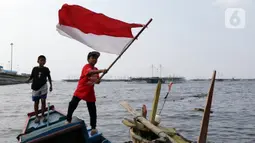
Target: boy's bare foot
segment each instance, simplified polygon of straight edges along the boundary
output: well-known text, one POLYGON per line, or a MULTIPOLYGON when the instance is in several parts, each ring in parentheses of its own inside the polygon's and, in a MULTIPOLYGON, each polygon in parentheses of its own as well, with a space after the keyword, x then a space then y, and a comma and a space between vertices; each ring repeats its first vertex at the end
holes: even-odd
POLYGON ((40 118, 39 117, 35 117, 37 118, 33 121, 36 123, 39 123, 40 122, 40 118))
POLYGON ((96 130, 98 129, 92 129, 91 132, 91 136, 95 135, 98 131, 96 130))

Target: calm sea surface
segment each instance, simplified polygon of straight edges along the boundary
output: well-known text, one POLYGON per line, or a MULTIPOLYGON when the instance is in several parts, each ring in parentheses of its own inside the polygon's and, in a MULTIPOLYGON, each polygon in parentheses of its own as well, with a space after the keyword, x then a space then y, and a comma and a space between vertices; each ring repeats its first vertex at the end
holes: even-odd
MULTIPOLYGON (((222 143, 255 143, 255 81, 236 81, 234 82, 216 82, 215 87, 212 108, 214 112, 211 116, 210 120, 208 138, 209 142, 222 143)), ((129 102, 135 109, 140 109, 142 104, 146 104, 148 109, 151 109, 156 84, 146 84, 118 82, 107 82, 96 86, 98 118, 98 129, 109 139, 114 143, 119 143, 130 140, 129 137, 128 128, 120 122, 125 117, 133 117, 118 103, 124 99, 129 102)), ((205 94, 207 93, 210 83, 209 81, 201 81, 193 82, 189 81, 181 84, 174 84, 169 97, 162 112, 162 120, 161 124, 171 127, 175 127, 181 134, 191 140, 195 140, 199 134, 200 126, 200 122, 202 118, 202 112, 194 111, 193 108, 201 108, 205 105, 206 99, 205 94)), ((22 85, 0 86, 0 143, 12 143, 16 142, 16 136, 20 133, 24 126, 26 118, 26 113, 33 111, 33 103, 31 99, 31 95, 30 84, 20 84, 22 85)), ((52 104, 60 111, 67 112, 68 104, 76 87, 77 83, 54 82, 54 91, 48 95, 48 101, 52 104)), ((89 116, 85 102, 81 101, 74 115, 84 119, 89 124, 89 116)), ((162 87, 159 108, 161 108, 164 97, 167 91, 167 84, 163 84, 162 87)))

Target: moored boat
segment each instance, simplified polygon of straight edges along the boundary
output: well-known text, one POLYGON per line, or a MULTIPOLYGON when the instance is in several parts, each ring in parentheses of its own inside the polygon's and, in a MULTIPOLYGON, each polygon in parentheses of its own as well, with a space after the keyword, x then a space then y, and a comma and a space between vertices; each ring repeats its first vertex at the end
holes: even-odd
MULTIPOLYGON (((137 128, 135 123, 133 121, 133 123, 129 121, 126 119, 125 119, 121 122, 125 125, 131 128, 129 129, 130 137, 133 143, 148 143, 152 141, 158 141, 159 143, 163 143, 167 142, 167 141, 160 137, 156 134, 149 130, 144 126, 140 123, 137 124, 140 124, 140 127, 137 128)), ((187 139, 177 132, 175 128, 168 128, 161 126, 157 126, 158 128, 164 132, 169 136, 176 142, 174 143, 191 143, 193 142, 187 139)))
MULTIPOLYGON (((147 114, 147 110, 145 105, 143 105, 142 109, 142 113, 139 113, 129 105, 126 101, 122 101, 120 104, 130 113, 132 114, 134 118, 132 119, 123 118, 122 123, 129 128, 130 136, 133 143, 150 143, 154 142, 161 143, 192 143, 193 141, 187 139, 181 135, 173 128, 165 127, 160 125, 161 117, 155 113, 157 113, 157 108, 160 94, 161 86, 161 81, 159 81, 156 90, 154 98, 153 103, 150 119, 149 120, 146 118, 147 114)), ((198 143, 205 143, 207 138, 207 134, 210 114, 211 110, 210 111, 213 94, 214 85, 215 81, 216 71, 214 71, 213 77, 211 82, 211 86, 208 93, 206 106, 203 110, 204 114, 201 124, 200 134, 198 138, 198 143)))
MULTIPOLYGON (((47 122, 40 121, 40 123, 36 123, 34 122, 35 118, 35 112, 28 113, 27 116, 27 120, 24 128, 22 132, 17 138, 19 142, 20 143, 112 143, 104 137, 101 132, 99 132, 91 136, 90 133, 91 129, 87 129, 85 122, 77 117, 74 116, 71 123, 67 124, 65 122, 66 118, 65 114, 62 113, 56 110, 55 111, 54 105, 50 106, 45 113, 47 116, 47 122)), ((41 110, 39 110, 39 113, 41 113, 41 110)))

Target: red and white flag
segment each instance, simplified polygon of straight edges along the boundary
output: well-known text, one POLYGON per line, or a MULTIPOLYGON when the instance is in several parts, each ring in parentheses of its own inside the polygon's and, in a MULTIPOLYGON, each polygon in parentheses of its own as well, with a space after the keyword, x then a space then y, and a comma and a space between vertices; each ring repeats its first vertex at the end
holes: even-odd
POLYGON ((168 91, 170 91, 173 84, 173 82, 170 82, 168 86, 168 91))
POLYGON ((142 24, 128 23, 108 17, 100 13, 96 13, 78 5, 72 5, 64 4, 59 11, 59 22, 57 26, 57 31, 62 35, 78 41, 88 46, 93 49, 98 51, 103 52, 119 55, 122 51, 126 44, 130 42, 134 37, 132 33, 132 28, 141 27, 145 26, 142 24))

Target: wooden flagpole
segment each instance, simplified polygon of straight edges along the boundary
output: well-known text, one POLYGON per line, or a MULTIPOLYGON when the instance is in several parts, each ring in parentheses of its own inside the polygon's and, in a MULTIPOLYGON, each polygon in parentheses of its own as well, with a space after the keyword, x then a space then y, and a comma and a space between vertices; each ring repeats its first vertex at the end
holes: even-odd
POLYGON ((213 74, 211 81, 211 85, 209 90, 208 93, 207 98, 207 102, 205 107, 204 114, 202 121, 200 130, 200 134, 198 138, 198 143, 206 143, 207 135, 208 131, 208 127, 210 118, 210 114, 212 101, 214 89, 216 75, 216 71, 214 71, 213 74))
MULTIPOLYGON (((124 53, 131 45, 139 36, 151 22, 152 21, 152 17, 147 23, 137 34, 131 41, 132 42, 130 42, 125 46, 123 51, 121 53, 113 62, 108 68, 107 71, 111 70, 110 69, 117 61, 124 53)), ((106 73, 104 73, 100 76, 99 80, 101 80, 106 73)))

